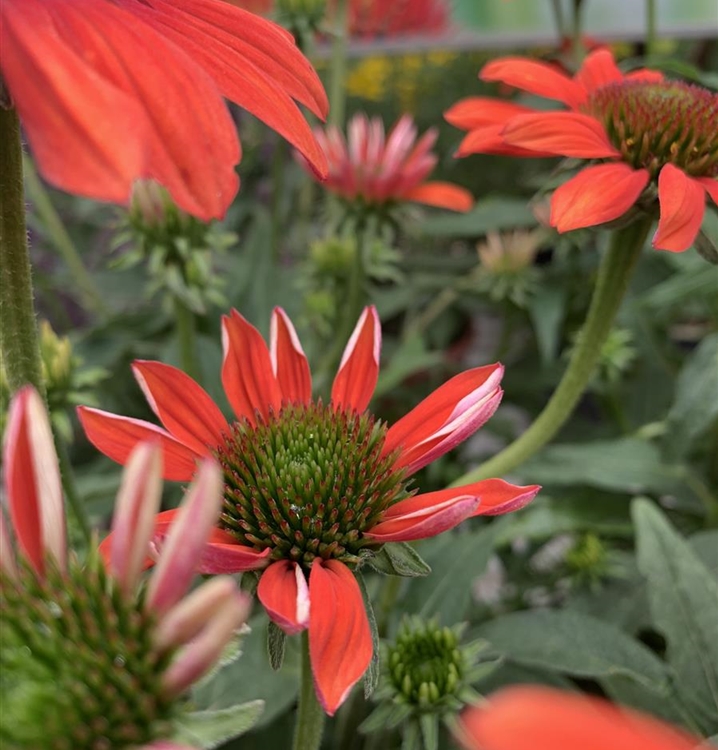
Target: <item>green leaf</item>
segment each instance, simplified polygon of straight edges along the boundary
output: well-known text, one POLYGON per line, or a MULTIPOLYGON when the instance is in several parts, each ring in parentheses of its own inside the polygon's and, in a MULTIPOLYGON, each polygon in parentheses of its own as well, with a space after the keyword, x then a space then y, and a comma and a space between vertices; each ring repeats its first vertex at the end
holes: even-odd
POLYGON ((596 618, 572 611, 521 611, 502 616, 480 626, 471 633, 471 637, 483 637, 508 660, 527 666, 536 667, 580 677, 596 677, 623 675, 636 682, 668 694, 670 689, 667 669, 657 656, 645 646, 616 627, 596 618))
POLYGON ((537 225, 537 220, 529 208, 526 200, 518 198, 489 198, 482 201, 470 212, 456 216, 448 216, 426 220, 421 227, 423 233, 429 236, 440 237, 476 237, 485 235, 489 231, 511 229, 523 227, 533 227, 537 225))
POLYGON ((685 454, 695 440, 705 433, 718 417, 718 332, 705 338, 693 353, 683 368, 677 381, 675 401, 668 415, 669 431, 669 444, 677 456, 685 454))
POLYGON ((225 742, 241 735, 248 731, 257 721, 264 707, 264 701, 259 700, 213 711, 203 711, 184 714, 176 723, 177 729, 173 737, 173 742, 190 744, 203 750, 210 750, 219 746, 225 742))
POLYGON ((376 619, 364 579, 361 573, 357 573, 357 578, 364 602, 364 604, 370 628, 372 643, 372 658, 364 676, 364 695, 367 700, 373 694, 379 682, 380 674, 380 666, 379 661, 380 655, 378 629, 376 619))
POLYGON ((280 670, 284 659, 286 643, 286 634, 274 622, 270 620, 267 629, 267 647, 270 665, 274 671, 280 670))
POLYGON ((542 363, 546 366, 556 360, 561 339, 562 327, 566 312, 567 288, 563 284, 547 282, 542 284, 530 300, 528 310, 533 326, 542 363))
POLYGON ((718 725, 718 584, 689 545, 670 524, 662 512, 650 500, 638 499, 633 503, 632 510, 637 532, 637 552, 639 569, 648 580, 648 597, 654 623, 667 639, 667 658, 675 672, 680 693, 693 710, 710 721, 714 730, 718 725))
POLYGON ((431 569, 411 545, 404 542, 391 542, 386 544, 377 554, 367 558, 367 564, 377 572, 386 575, 393 575, 405 577, 423 577, 431 573, 431 569))

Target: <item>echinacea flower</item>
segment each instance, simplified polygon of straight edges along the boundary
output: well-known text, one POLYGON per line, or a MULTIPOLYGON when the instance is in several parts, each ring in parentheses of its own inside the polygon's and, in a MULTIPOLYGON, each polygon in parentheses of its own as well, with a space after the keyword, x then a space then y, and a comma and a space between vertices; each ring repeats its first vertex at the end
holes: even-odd
POLYGON ((461 716, 458 737, 466 750, 583 750, 697 750, 701 740, 648 715, 614 705, 602 699, 567 693, 544 687, 523 686, 508 688, 490 696, 486 703, 468 710, 461 716))
POLYGON ((698 86, 664 79, 659 71, 641 70, 624 75, 607 49, 591 52, 573 78, 544 63, 522 58, 502 58, 486 65, 479 76, 486 81, 502 81, 525 91, 562 102, 570 111, 537 112, 521 105, 476 96, 458 103, 445 114, 449 122, 469 132, 459 147, 458 154, 488 153, 524 156, 564 156, 596 161, 558 188, 552 195, 550 223, 561 232, 605 223, 621 218, 633 205, 653 213, 658 200, 659 222, 653 241, 654 248, 678 252, 688 249, 698 234, 704 214, 707 195, 718 204, 718 95, 698 86))
POLYGON ((128 457, 113 523, 113 550, 105 564, 95 548, 84 565, 67 548, 60 475, 48 418, 39 395, 29 386, 18 391, 11 404, 4 450, 5 484, 10 516, 10 529, 0 509, 0 699, 0 735, 9 747, 49 750, 191 750, 171 741, 183 694, 212 667, 248 613, 249 602, 229 577, 218 577, 183 598, 221 506, 221 472, 213 460, 204 460, 172 527, 159 549, 156 566, 146 586, 139 579, 148 552, 161 493, 161 451, 155 444, 140 444, 128 457))
POLYGON ((426 179, 437 163, 437 157, 431 150, 438 136, 436 129, 430 129, 417 141, 417 129, 410 115, 402 115, 387 137, 380 117, 370 118, 363 114, 357 114, 349 122, 346 138, 336 126, 329 126, 325 130, 317 129, 315 135, 328 160, 329 172, 322 186, 336 194, 348 203, 375 209, 381 209, 407 202, 416 202, 458 211, 469 211, 473 204, 473 198, 467 190, 450 183, 437 181, 427 183, 426 179))
POLYGON ((203 220, 222 217, 237 192, 239 183, 234 167, 240 159, 240 141, 222 97, 228 98, 258 117, 294 145, 320 175, 326 171, 326 162, 295 100, 322 118, 327 112, 327 98, 315 71, 295 46, 293 38, 280 26, 219 0, 3 0, 0 11, 1 73, 42 174, 52 184, 70 192, 100 200, 127 204, 135 179, 150 178, 164 185, 181 208, 203 220))
MULTIPOLYGON (((326 712, 332 715, 367 668, 373 652, 370 627, 354 569, 388 542, 404 542, 434 536, 475 515, 496 515, 519 509, 537 495, 538 486, 516 487, 497 478, 421 495, 407 488, 410 476, 466 439, 492 415, 500 402, 503 368, 498 364, 472 369, 453 377, 389 429, 366 410, 378 379, 381 330, 375 308, 365 308, 344 352, 328 403, 312 399, 310 369, 292 322, 279 307, 273 311, 269 349, 257 330, 236 311, 224 317, 222 383, 236 418, 229 424, 207 393, 181 370, 157 362, 135 361, 133 373, 164 427, 82 406, 78 412, 87 436, 98 449, 114 460, 124 464, 136 442, 151 439, 162 442, 165 478, 186 482, 194 476, 198 459, 213 454, 224 468, 224 509, 199 567, 204 573, 262 570, 257 594, 272 619, 289 635, 308 628, 311 663, 317 694, 326 712)), ((159 515, 155 536, 161 537, 174 519, 174 510, 159 515)), ((104 544, 112 550, 114 539, 110 536, 104 544)))

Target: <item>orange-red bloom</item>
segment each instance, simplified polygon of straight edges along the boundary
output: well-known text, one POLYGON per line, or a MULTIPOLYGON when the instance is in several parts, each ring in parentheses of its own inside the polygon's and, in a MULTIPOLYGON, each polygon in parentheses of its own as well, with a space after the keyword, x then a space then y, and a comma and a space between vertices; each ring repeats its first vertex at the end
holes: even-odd
MULTIPOLYGON (((408 477, 467 438, 493 414, 500 400, 503 369, 499 364, 476 368, 455 376, 389 429, 366 411, 378 378, 381 335, 378 314, 372 306, 364 310, 344 352, 328 405, 312 400, 310 368, 291 321, 281 309, 275 309, 271 323, 271 343, 269 349, 257 330, 235 311, 223 319, 223 387, 237 418, 229 424, 206 392, 183 372, 158 362, 136 361, 133 373, 164 427, 82 406, 79 415, 90 442, 111 458, 123 464, 136 443, 149 438, 162 444, 166 479, 190 481, 202 456, 215 455, 225 470, 225 506, 220 522, 205 551, 199 568, 206 573, 263 569, 257 594, 272 619, 289 634, 307 629, 316 691, 325 710, 332 715, 371 662, 372 642, 362 596, 352 570, 388 542, 403 542, 434 536, 475 515, 496 515, 520 508, 536 496, 538 486, 516 487, 497 478, 422 495, 408 489, 408 477)), ((161 540, 174 518, 175 510, 160 514, 154 535, 161 540)), ((115 542, 110 537, 103 545, 107 555, 115 542)))
POLYGON ((479 77, 487 81, 502 81, 520 89, 563 102, 571 111, 537 112, 519 105, 476 96, 458 103, 445 114, 449 122, 469 132, 460 145, 458 154, 487 153, 527 156, 562 156, 598 160, 554 191, 550 221, 561 233, 618 219, 635 204, 652 211, 657 195, 660 217, 653 243, 656 248, 677 252, 686 250, 694 242, 704 215, 706 194, 718 204, 718 95, 700 87, 664 80, 661 73, 643 69, 624 76, 608 50, 603 49, 590 53, 573 79, 545 63, 521 58, 504 58, 485 65, 479 77))
POLYGON ((315 71, 297 49, 291 36, 279 26, 218 0, 3 0, 0 12, 1 74, 18 111, 39 168, 47 180, 60 188, 95 199, 121 203, 128 202, 134 180, 151 177, 165 186, 182 209, 204 220, 223 216, 240 185, 234 168, 241 156, 236 130, 222 97, 240 104, 290 141, 320 174, 326 171, 325 159, 294 99, 321 117, 327 113, 327 99, 315 71))
POLYGON ((467 750, 694 750, 701 744, 701 740, 647 715, 618 707, 603 700, 540 687, 521 686, 506 689, 490 697, 486 704, 468 710, 460 717, 459 738, 467 750))
POLYGON ((427 183, 426 179, 437 163, 437 157, 431 150, 439 134, 432 128, 417 140, 418 132, 411 116, 403 115, 386 137, 382 120, 357 113, 349 122, 346 139, 337 126, 329 126, 324 130, 316 129, 315 135, 328 160, 329 172, 323 186, 347 201, 377 208, 408 202, 416 202, 463 212, 471 209, 474 199, 466 189, 440 180, 427 183))

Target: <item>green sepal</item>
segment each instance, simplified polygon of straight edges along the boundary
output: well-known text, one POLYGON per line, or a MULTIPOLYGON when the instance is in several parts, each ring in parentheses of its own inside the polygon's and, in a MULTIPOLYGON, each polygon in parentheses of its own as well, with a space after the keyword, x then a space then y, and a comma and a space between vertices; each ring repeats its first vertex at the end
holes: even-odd
POLYGON ((419 718, 419 723, 424 750, 438 750, 439 742, 439 720, 437 715, 432 713, 422 714, 419 718))
POLYGON ((271 668, 275 671, 280 670, 284 660, 286 643, 286 635, 274 622, 269 620, 267 630, 267 649, 271 668))
POLYGON ((718 248, 714 239, 707 234, 702 228, 698 233, 694 241, 694 246, 698 253, 708 262, 714 265, 718 265, 718 248))
POLYGON ((362 595, 371 633, 372 643, 372 658, 364 676, 364 695, 367 700, 373 694, 378 684, 380 675, 379 654, 379 641, 378 630, 375 616, 371 602, 362 573, 357 573, 356 575, 362 595))
POLYGON ((431 568, 419 555, 410 544, 403 542, 391 542, 384 545, 381 550, 372 556, 367 558, 366 562, 372 569, 381 574, 405 577, 424 577, 431 573, 431 568))
POLYGON ((226 708, 212 711, 201 711, 183 714, 175 723, 176 730, 172 738, 173 742, 190 744, 203 750, 211 750, 247 732, 257 721, 264 708, 264 701, 258 700, 226 708))

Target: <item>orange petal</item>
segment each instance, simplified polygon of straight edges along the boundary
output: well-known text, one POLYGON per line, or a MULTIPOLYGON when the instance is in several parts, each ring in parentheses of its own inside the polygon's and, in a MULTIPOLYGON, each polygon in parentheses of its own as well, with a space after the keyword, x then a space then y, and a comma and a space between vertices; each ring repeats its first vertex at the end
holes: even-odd
POLYGON ((180 207, 202 219, 221 218, 239 188, 234 167, 240 155, 236 131, 216 84, 185 52, 125 9, 113 3, 50 3, 37 0, 8 0, 3 3, 2 35, 3 75, 16 104, 27 136, 44 177, 60 188, 96 199, 127 203, 135 179, 151 177, 164 185, 180 207))
POLYGON ((494 98, 477 96, 464 99, 456 103, 444 113, 445 120, 452 125, 463 130, 471 130, 488 125, 504 124, 511 118, 517 115, 535 112, 533 108, 516 104, 512 102, 500 100, 494 98))
POLYGON ((620 156, 620 152, 612 145, 602 124, 594 118, 580 113, 568 112, 553 112, 521 115, 511 119, 500 133, 506 143, 536 151, 571 157, 586 158, 603 158, 620 156))
POLYGON ((405 193, 402 197, 407 200, 456 211, 463 212, 470 211, 474 204, 473 196, 468 190, 447 182, 433 181, 418 186, 405 193))
POLYGON ((254 422, 255 412, 259 412, 265 419, 269 416, 270 408, 277 412, 280 408, 282 401, 281 389, 273 372, 268 348, 259 331, 250 324, 234 309, 229 316, 222 316, 222 337, 224 356, 221 376, 224 389, 230 403, 238 418, 246 417, 250 422, 254 422))
POLYGON ((467 750, 608 750, 694 750, 701 744, 701 740, 650 716, 619 707, 601 699, 559 691, 543 687, 523 686, 504 689, 489 698, 488 703, 465 711, 460 720, 460 738, 467 750))
POLYGON ((284 400, 295 403, 308 403, 311 399, 311 375, 309 365, 294 327, 291 321, 282 308, 276 307, 272 315, 270 329, 270 353, 272 368, 280 387, 284 400))
POLYGON ((681 170, 671 164, 667 164, 661 170, 658 180, 658 193, 660 208, 660 217, 657 230, 653 238, 653 247, 678 253, 687 250, 693 243, 702 223, 705 210, 705 191, 701 182, 688 176, 681 170))
POLYGON ((308 627, 310 615, 310 601, 308 584, 300 566, 292 561, 282 560, 270 565, 262 574, 257 590, 257 595, 272 620, 285 632, 290 635, 300 632, 308 627))
POLYGON ((559 187, 552 195, 550 224, 562 233, 579 228, 593 226, 614 220, 620 217, 635 204, 649 181, 649 173, 645 170, 634 170, 628 165, 621 163, 609 163, 585 168, 574 177, 559 187))
POLYGON ((309 629, 309 643, 311 664, 317 696, 326 713, 332 716, 346 698, 354 684, 362 677, 372 659, 373 647, 369 624, 361 591, 353 574, 344 564, 336 560, 323 560, 316 557, 310 572, 309 590, 311 605, 309 629))
POLYGON ((622 81, 624 76, 616 64, 613 55, 608 49, 603 48, 593 51, 587 55, 574 79, 582 84, 589 93, 604 86, 622 81))
POLYGON ((77 413, 88 440, 101 452, 116 462, 124 465, 133 449, 141 442, 158 442, 162 448, 163 462, 163 477, 168 480, 177 481, 189 481, 194 475, 196 468, 196 462, 200 455, 174 438, 164 430, 146 421, 120 416, 94 408, 79 406, 77 413))
POLYGON ((331 402, 336 409, 351 409, 359 413, 365 411, 373 394, 378 377, 381 342, 381 328, 378 314, 374 306, 368 306, 362 313, 345 349, 332 387, 331 402))
POLYGON ((388 430, 382 453, 387 456, 395 451, 401 451, 395 463, 396 468, 405 467, 411 474, 450 450, 484 424, 497 408, 502 392, 499 386, 503 373, 502 365, 491 365, 469 370, 454 377, 431 394, 388 430))
POLYGON ((697 182, 702 185, 715 204, 718 205, 718 179, 707 177, 701 177, 693 179, 697 182))
POLYGON ((518 156, 528 158, 538 158, 555 155, 551 153, 541 152, 507 144, 503 137, 505 122, 500 124, 483 126, 469 132, 460 143, 455 155, 461 157, 476 153, 499 155, 518 156))
POLYGON ((560 101, 572 108, 578 107, 586 98, 586 93, 584 87, 561 72, 553 65, 525 58, 515 57, 505 57, 493 61, 484 66, 479 77, 485 81, 497 81, 540 96, 560 101))
POLYGON ((222 413, 208 394, 189 376, 179 369, 159 362, 136 360, 132 366, 134 374, 150 405, 167 430, 178 440, 201 455, 223 443, 224 437, 230 430, 222 413))

